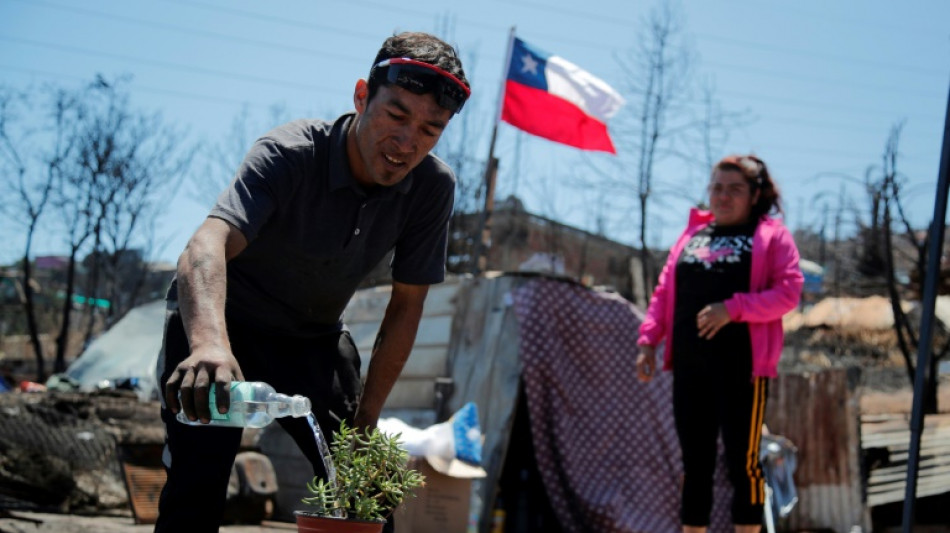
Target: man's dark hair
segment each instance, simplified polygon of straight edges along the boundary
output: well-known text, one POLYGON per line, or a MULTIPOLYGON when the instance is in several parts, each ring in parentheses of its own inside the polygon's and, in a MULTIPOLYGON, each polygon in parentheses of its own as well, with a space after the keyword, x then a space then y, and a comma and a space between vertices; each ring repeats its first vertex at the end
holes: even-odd
MULTIPOLYGON (((466 77, 462 67, 461 61, 455 48, 433 35, 421 32, 404 32, 391 36, 384 42, 372 64, 374 66, 383 60, 403 57, 418 60, 438 67, 448 72, 470 88, 470 84, 466 77)), ((374 97, 380 85, 380 81, 374 76, 368 76, 368 102, 374 97)))

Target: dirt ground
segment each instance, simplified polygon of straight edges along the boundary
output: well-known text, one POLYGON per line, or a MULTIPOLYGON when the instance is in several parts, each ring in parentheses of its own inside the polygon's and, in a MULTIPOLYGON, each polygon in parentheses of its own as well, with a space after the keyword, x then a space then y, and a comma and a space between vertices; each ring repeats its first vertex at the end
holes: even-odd
MULTIPOLYGON (((131 516, 86 516, 22 512, 18 511, 5 513, 0 510, 0 533, 141 533, 152 532, 154 525, 135 525, 131 516)), ((276 522, 265 522, 261 525, 225 525, 220 528, 221 533, 272 533, 296 531, 296 525, 292 523, 276 522)))

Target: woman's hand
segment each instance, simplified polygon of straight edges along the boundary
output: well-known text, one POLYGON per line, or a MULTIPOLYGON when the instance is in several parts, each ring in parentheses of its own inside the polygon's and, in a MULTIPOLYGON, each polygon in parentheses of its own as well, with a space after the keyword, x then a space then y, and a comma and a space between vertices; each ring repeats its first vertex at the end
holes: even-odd
POLYGON ((697 315, 697 325, 699 337, 708 340, 713 338, 721 328, 731 322, 731 318, 724 304, 720 302, 705 306, 697 315))
POLYGON ((652 379, 655 373, 656 361, 655 347, 648 345, 640 345, 636 363, 639 381, 646 383, 652 379))

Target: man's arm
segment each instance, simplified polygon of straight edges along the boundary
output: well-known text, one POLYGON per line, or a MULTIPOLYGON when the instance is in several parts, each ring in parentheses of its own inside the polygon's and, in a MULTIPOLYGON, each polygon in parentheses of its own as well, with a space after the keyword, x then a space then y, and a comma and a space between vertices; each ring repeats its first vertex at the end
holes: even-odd
POLYGON ((177 279, 179 306, 185 332, 188 338, 191 354, 175 368, 165 386, 165 398, 167 407, 175 413, 182 409, 190 420, 210 421, 209 398, 209 387, 212 380, 217 384, 217 405, 219 412, 226 412, 229 405, 229 385, 232 380, 244 380, 239 365, 231 352, 225 320, 226 276, 226 262, 241 252, 248 245, 244 235, 235 227, 221 219, 209 217, 193 235, 178 261, 177 279), (181 394, 180 406, 178 398, 179 390, 181 394))
POLYGON ((414 343, 429 285, 412 285, 394 282, 391 296, 373 350, 366 381, 354 422, 357 427, 372 428, 376 426, 381 410, 407 359, 414 343))

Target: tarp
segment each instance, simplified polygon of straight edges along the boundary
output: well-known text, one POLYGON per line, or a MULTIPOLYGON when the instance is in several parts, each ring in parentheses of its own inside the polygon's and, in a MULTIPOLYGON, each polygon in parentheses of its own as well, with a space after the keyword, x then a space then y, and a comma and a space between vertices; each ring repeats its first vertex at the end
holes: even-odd
POLYGON ((819 294, 823 291, 824 272, 824 268, 817 263, 806 259, 800 259, 799 265, 804 277, 804 290, 806 293, 819 294))
MULTIPOLYGON (((515 307, 521 328, 520 350, 533 440, 538 465, 552 507, 564 531, 638 532, 643 531, 679 531, 681 456, 672 413, 672 375, 663 371, 647 385, 636 379, 636 338, 643 313, 618 295, 594 291, 568 283, 539 278, 513 291, 515 307)), ((730 531, 729 501, 732 493, 720 464, 710 531, 730 531)))
MULTIPOLYGON (((518 383, 523 377, 531 422, 532 439, 545 490, 563 531, 608 532, 679 531, 679 490, 682 472, 679 449, 672 417, 672 376, 662 371, 647 385, 637 382, 635 335, 641 317, 632 304, 612 294, 590 290, 571 282, 545 277, 504 277, 468 280, 460 286, 450 358, 455 389, 448 406, 452 411, 471 400, 478 405, 484 434, 483 465, 488 474, 479 487, 476 501, 481 500, 480 523, 490 525, 496 484, 501 476, 518 398, 518 383)), ((710 531, 731 531, 728 502, 732 496, 721 462, 715 476, 715 509, 710 531)))
POLYGON ((162 299, 134 308, 111 328, 95 339, 67 369, 66 374, 79 382, 83 390, 94 390, 102 381, 134 378, 138 379, 137 389, 142 400, 151 399, 156 386, 156 362, 161 346, 166 304, 162 299))

